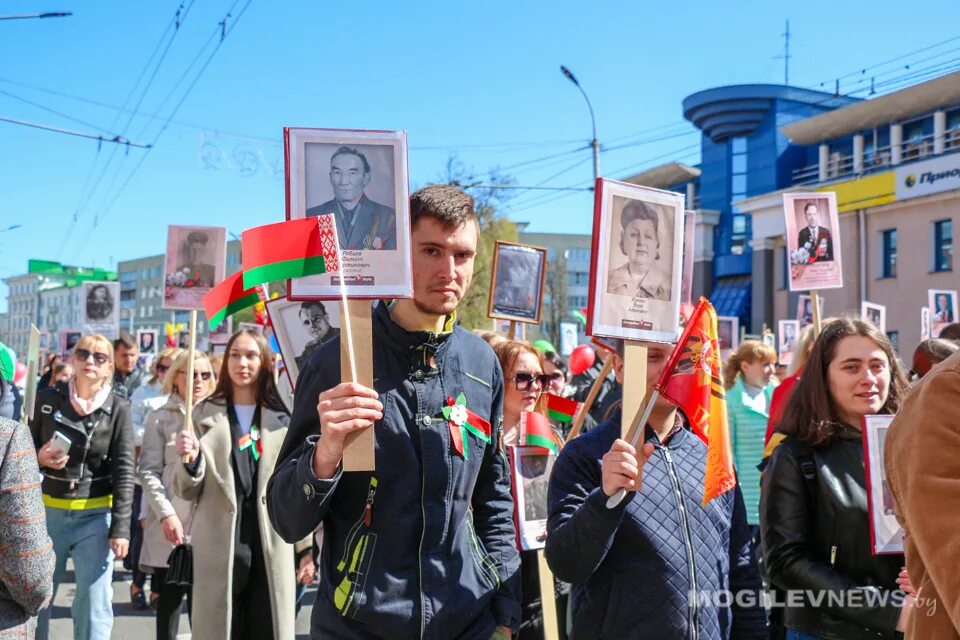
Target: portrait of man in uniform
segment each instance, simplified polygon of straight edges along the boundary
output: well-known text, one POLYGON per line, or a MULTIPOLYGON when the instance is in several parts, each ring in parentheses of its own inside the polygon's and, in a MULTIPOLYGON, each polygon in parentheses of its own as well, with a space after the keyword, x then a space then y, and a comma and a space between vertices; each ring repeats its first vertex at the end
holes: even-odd
POLYGON ((334 197, 319 205, 307 208, 308 217, 331 213, 335 216, 340 247, 344 250, 396 250, 396 214, 394 208, 372 200, 365 192, 373 177, 370 163, 364 153, 357 147, 341 145, 333 154, 330 160, 329 177, 334 197))
POLYGON ((226 263, 226 227, 207 227, 176 225, 169 225, 167 233, 167 245, 164 263, 164 308, 174 310, 202 309, 204 296, 219 282, 225 277, 226 263))
POLYGON ((833 260, 833 240, 830 230, 822 225, 820 221, 820 213, 816 202, 807 202, 802 209, 806 224, 798 233, 797 247, 806 249, 810 262, 824 262, 833 260))

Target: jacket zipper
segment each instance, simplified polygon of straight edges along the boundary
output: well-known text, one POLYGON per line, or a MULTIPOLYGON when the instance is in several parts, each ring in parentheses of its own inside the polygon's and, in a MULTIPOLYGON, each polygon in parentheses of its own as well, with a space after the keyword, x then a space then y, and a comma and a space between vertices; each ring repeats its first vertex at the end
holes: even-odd
POLYGON ((691 590, 693 597, 690 607, 690 640, 696 640, 698 636, 699 596, 697 588, 695 567, 692 544, 686 510, 683 503, 683 497, 679 480, 675 472, 672 457, 668 448, 661 448, 664 454, 679 509, 681 522, 687 554, 689 579, 691 584, 691 590))

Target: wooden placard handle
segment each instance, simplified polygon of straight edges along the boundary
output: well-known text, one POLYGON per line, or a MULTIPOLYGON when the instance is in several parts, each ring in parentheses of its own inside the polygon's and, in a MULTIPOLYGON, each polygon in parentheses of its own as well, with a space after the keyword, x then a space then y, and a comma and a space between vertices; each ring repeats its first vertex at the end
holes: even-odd
POLYGON ((815 338, 819 337, 822 327, 822 321, 820 307, 820 297, 818 291, 814 290, 811 293, 811 301, 812 307, 815 338))
POLYGON ((554 577, 545 558, 545 553, 543 549, 536 550, 543 622, 544 640, 559 640, 559 625, 554 581, 554 577))
MULTIPOLYGON (((340 338, 341 356, 341 381, 346 382, 354 381, 350 363, 351 348, 355 365, 356 382, 373 389, 372 330, 372 308, 369 300, 348 300, 341 305, 341 327, 345 327, 349 321, 351 329, 352 345, 345 332, 341 332, 340 338)), ((343 452, 342 465, 344 471, 375 471, 375 433, 373 427, 347 436, 343 452)))
MULTIPOLYGON (((191 433, 193 430, 192 418, 193 402, 194 399, 193 382, 195 363, 197 310, 190 310, 189 333, 188 358, 187 362, 185 398, 186 414, 184 424, 184 431, 191 433)), ((184 463, 189 463, 186 455, 182 457, 184 463)))
MULTIPOLYGON (((625 440, 629 438, 634 419, 641 410, 646 393, 647 363, 647 347, 637 341, 624 341, 624 364, 622 394, 621 421, 621 438, 625 440)), ((638 427, 643 428, 644 424, 638 427)))

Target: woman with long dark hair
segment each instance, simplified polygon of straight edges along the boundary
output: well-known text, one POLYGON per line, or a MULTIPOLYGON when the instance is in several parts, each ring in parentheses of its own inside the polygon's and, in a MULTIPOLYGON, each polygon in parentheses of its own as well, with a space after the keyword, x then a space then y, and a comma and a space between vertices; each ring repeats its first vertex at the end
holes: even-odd
POLYGON ((289 415, 277 392, 273 377, 274 357, 263 337, 258 333, 244 329, 233 335, 227 345, 225 357, 215 392, 196 407, 193 413, 193 431, 181 431, 176 440, 176 450, 187 462, 177 465, 174 480, 176 494, 194 503, 190 537, 193 549, 193 636, 199 638, 262 639, 294 638, 295 576, 294 546, 285 543, 270 525, 266 508, 266 488, 289 424, 289 415))
POLYGON ((784 621, 787 640, 841 639, 870 637, 893 638, 897 630, 903 630, 911 606, 897 586, 904 555, 875 556, 871 552, 866 477, 861 428, 865 415, 896 413, 909 387, 890 340, 872 325, 855 317, 841 317, 824 327, 813 348, 803 374, 791 396, 777 431, 787 435, 772 455, 762 481, 761 530, 766 569, 773 586, 787 593, 784 621), (800 595, 803 605, 792 606, 800 595))

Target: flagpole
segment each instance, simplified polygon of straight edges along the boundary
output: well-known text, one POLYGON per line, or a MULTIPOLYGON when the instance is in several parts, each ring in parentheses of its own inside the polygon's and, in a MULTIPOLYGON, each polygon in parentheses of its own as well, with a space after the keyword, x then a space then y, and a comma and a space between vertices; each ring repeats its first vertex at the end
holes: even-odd
MULTIPOLYGON (((195 361, 197 309, 190 309, 189 342, 185 389, 180 391, 185 394, 186 413, 184 425, 184 431, 189 433, 193 432, 192 414, 194 395, 194 382, 193 377, 194 375, 195 361)), ((183 459, 184 464, 188 462, 188 456, 184 454, 183 459)))
MULTIPOLYGON (((645 426, 649 419, 655 404, 660 395, 659 390, 654 389, 647 401, 646 405, 642 413, 638 411, 631 426, 631 430, 630 445, 635 448, 639 440, 640 436, 644 431, 643 427, 645 426)), ((606 505, 608 509, 612 509, 618 506, 626 496, 626 489, 621 489, 607 500, 606 505)))
POLYGON ((598 376, 594 381, 586 398, 580 407, 575 417, 573 425, 567 437, 566 442, 569 442, 580 434, 585 418, 595 401, 604 383, 613 367, 614 354, 609 354, 598 376))

